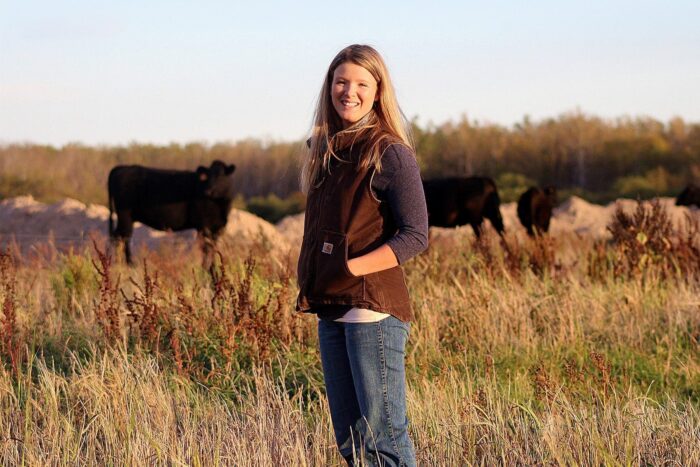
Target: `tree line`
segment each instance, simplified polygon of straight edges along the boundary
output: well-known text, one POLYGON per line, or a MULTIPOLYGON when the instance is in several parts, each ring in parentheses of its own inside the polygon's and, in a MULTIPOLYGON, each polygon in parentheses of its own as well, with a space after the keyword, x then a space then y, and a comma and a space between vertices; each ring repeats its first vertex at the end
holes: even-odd
MULTIPOLYGON (((417 154, 424 178, 451 176, 485 175, 495 179, 504 201, 512 201, 529 185, 555 185, 563 196, 575 194, 594 202, 605 202, 620 197, 673 196, 692 180, 700 180, 700 124, 685 122, 681 117, 664 122, 648 117, 626 117, 610 120, 577 112, 539 121, 527 117, 511 127, 480 122, 466 118, 437 125, 412 123, 417 154)), ((119 164, 138 164, 156 167, 193 170, 216 159, 237 164, 236 183, 239 194, 238 205, 279 203, 292 199, 289 209, 297 209, 299 205, 298 182, 299 156, 303 142, 273 142, 247 139, 233 143, 204 144, 200 143, 160 145, 134 143, 122 146, 87 146, 77 143, 58 147, 33 144, 7 144, 0 146, 0 199, 27 194, 47 203, 69 196, 86 203, 107 204, 106 181, 110 168, 119 164)))

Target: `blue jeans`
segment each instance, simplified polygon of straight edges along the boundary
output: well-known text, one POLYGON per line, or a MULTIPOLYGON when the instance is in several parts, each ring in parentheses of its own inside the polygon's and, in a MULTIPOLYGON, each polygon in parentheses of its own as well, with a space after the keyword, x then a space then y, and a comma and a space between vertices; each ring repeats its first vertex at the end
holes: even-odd
POLYGON ((341 454, 351 466, 363 459, 366 465, 399 466, 416 466, 414 449, 408 434, 408 419, 406 415, 405 351, 410 325, 391 316, 375 323, 345 323, 320 320, 318 326, 320 349, 327 395, 337 444, 341 454))

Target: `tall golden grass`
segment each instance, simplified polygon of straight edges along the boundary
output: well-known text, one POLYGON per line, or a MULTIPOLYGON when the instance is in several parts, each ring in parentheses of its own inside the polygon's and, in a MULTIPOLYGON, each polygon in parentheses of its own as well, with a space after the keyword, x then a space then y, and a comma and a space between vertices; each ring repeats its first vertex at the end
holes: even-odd
MULTIPOLYGON (((5 250, 0 266, 1 343, 0 400, 0 463, 4 465, 341 465, 334 444, 318 357, 314 318, 293 312, 295 252, 271 256, 263 243, 245 247, 233 239, 221 245, 214 276, 201 269, 198 248, 184 244, 160 251, 140 251, 141 266, 132 269, 114 261, 102 238, 92 246, 70 252, 56 252, 47 244, 24 254, 5 250)), ((667 229, 662 216, 624 218, 620 213, 610 228, 614 239, 604 245, 574 236, 525 240, 507 236, 505 249, 494 236, 478 243, 462 238, 433 242, 430 249, 407 265, 407 277, 417 317, 412 326, 407 358, 409 416, 420 465, 663 465, 696 465, 700 463, 700 276, 697 240, 667 229)))

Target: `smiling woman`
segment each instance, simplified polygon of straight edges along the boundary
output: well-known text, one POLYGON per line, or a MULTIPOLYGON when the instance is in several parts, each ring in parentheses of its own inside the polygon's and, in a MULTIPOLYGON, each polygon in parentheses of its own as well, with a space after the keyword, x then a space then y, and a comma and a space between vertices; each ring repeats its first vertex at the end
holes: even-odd
POLYGON ((297 310, 317 314, 321 359, 335 437, 340 451, 350 465, 414 466, 415 462, 414 448, 408 434, 408 419, 406 415, 405 350, 413 315, 401 264, 427 248, 427 213, 420 175, 408 131, 408 124, 401 114, 385 64, 375 49, 364 45, 352 45, 342 50, 331 63, 322 88, 302 171, 302 187, 308 192, 303 239, 298 268, 299 292, 297 310))

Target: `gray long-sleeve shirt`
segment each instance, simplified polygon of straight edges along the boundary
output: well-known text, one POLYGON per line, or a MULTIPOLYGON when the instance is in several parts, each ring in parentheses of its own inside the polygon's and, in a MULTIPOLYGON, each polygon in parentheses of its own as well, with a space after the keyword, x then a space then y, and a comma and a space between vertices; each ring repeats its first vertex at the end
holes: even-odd
POLYGON ((382 170, 374 175, 371 186, 376 197, 381 201, 387 202, 398 227, 398 232, 386 242, 396 256, 400 265, 426 249, 428 245, 428 221, 425 197, 419 170, 417 162, 410 149, 402 145, 394 144, 389 147, 382 156, 382 170))

